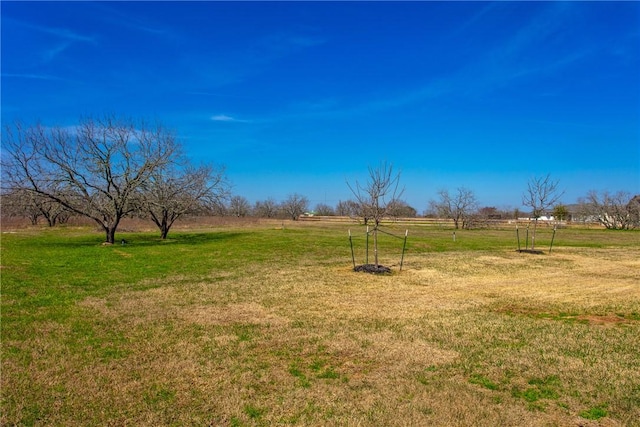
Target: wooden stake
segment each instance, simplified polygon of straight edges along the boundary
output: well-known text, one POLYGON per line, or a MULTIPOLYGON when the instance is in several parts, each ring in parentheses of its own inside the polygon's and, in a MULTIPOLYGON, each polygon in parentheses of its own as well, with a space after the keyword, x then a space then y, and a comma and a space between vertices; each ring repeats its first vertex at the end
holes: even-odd
POLYGON ((407 238, 408 234, 408 228, 405 232, 405 234, 403 246, 401 259, 400 266, 400 272, 402 269, 404 256, 406 245, 407 238))
POLYGON ((356 267, 355 260, 353 245, 352 241, 352 237, 350 229, 349 230, 349 237, 350 245, 351 249, 352 259, 354 269, 354 271, 356 267))
POLYGON ((553 229, 553 232, 551 241, 549 250, 549 254, 551 253, 554 240, 556 232, 557 226, 556 224, 553 229))

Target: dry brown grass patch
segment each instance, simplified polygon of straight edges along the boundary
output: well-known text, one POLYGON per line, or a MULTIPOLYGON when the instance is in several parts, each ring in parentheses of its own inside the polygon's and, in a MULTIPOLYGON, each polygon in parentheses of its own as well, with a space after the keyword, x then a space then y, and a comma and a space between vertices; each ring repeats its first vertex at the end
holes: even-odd
POLYGON ((241 303, 222 306, 198 306, 186 308, 178 312, 178 317, 185 322, 206 325, 229 325, 238 324, 261 325, 282 325, 288 323, 288 319, 282 317, 269 312, 266 308, 256 303, 241 303))
POLYGON ((24 349, 42 349, 24 376, 12 376, 9 385, 29 394, 18 407, 27 410, 26 401, 47 402, 52 411, 46 421, 54 425, 352 425, 525 426, 632 425, 640 416, 640 363, 636 355, 640 340, 640 300, 638 264, 640 249, 612 250, 575 250, 562 248, 552 255, 531 256, 513 251, 424 254, 407 254, 405 270, 384 277, 354 273, 348 265, 263 265, 240 272, 222 271, 191 281, 187 276, 140 284, 136 291, 121 286, 81 301, 78 306, 91 330, 83 352, 68 354, 64 337, 74 331, 51 322, 38 324, 34 340, 22 344, 24 349), (591 422, 579 416, 580 411, 605 403, 610 416, 591 422))

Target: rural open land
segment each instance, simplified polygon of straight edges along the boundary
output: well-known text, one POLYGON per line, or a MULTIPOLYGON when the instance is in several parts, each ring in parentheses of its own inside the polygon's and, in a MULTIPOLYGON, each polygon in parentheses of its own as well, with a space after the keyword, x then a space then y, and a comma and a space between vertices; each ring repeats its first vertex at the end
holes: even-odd
POLYGON ((117 426, 203 425, 226 426, 312 425, 317 426, 640 426, 640 232, 579 228, 559 228, 550 254, 550 228, 539 228, 537 242, 543 254, 518 253, 514 226, 481 230, 458 230, 454 242, 451 229, 417 224, 389 224, 385 230, 397 236, 409 235, 401 272, 400 265, 403 240, 386 234, 380 237, 380 262, 393 268, 390 276, 354 272, 348 234, 352 230, 356 263, 365 262, 364 228, 356 223, 241 221, 204 224, 182 222, 162 241, 156 230, 123 225, 118 234, 127 244, 102 245, 103 234, 88 226, 2 228, 1 240, 2 354, 1 425, 117 426))

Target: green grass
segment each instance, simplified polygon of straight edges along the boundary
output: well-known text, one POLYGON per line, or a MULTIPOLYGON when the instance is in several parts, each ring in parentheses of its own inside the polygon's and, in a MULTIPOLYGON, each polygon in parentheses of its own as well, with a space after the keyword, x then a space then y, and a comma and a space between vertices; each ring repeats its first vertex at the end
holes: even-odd
MULTIPOLYGON (((173 232, 165 242, 154 233, 134 232, 120 233, 129 244, 105 246, 100 233, 80 228, 27 229, 1 235, 1 293, 2 425, 94 425, 117 424, 156 425, 508 425, 533 416, 534 424, 570 423, 577 416, 591 420, 609 418, 619 425, 631 425, 640 415, 640 363, 637 358, 640 300, 637 288, 640 233, 579 229, 558 229, 553 253, 536 256, 516 253, 515 230, 457 230, 455 243, 451 231, 410 225, 403 272, 398 272, 403 239, 380 235, 380 262, 393 267, 393 274, 383 277, 353 273, 347 229, 351 228, 357 264, 365 261, 364 227, 356 225, 288 222, 284 229, 270 225, 173 232)), ((391 225, 384 230, 403 237, 405 226, 391 225)), ((547 229, 538 229, 539 248, 550 235, 547 229)))
POLYGON ((580 412, 580 416, 586 419, 593 420, 597 420, 601 418, 605 417, 609 414, 608 413, 606 409, 606 405, 602 406, 597 406, 580 412))
POLYGON ((499 386, 489 379, 479 374, 473 374, 469 380, 470 384, 476 384, 486 388, 490 390, 497 390, 499 386))

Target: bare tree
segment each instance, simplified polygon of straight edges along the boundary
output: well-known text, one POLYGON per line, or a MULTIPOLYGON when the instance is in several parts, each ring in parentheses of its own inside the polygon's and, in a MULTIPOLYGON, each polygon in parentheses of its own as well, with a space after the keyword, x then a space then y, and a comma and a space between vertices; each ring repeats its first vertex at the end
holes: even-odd
POLYGON ((630 221, 633 228, 640 228, 640 195, 636 195, 627 203, 627 209, 629 213, 630 217, 630 221))
POLYGON ((630 229, 640 226, 639 222, 640 216, 640 196, 631 197, 630 193, 622 191, 613 194, 606 191, 599 193, 595 191, 590 191, 585 198, 580 198, 579 203, 581 214, 586 218, 590 218, 598 222, 609 229, 630 229))
POLYGON ((43 216, 43 210, 38 195, 22 190, 18 190, 4 193, 1 199, 2 217, 13 217, 26 218, 30 221, 31 225, 37 225, 39 218, 43 216))
POLYGON ((339 201, 336 206, 335 211, 336 215, 341 216, 352 216, 354 209, 352 205, 356 203, 352 201, 339 201))
POLYGON ((141 187, 140 196, 142 215, 151 219, 160 230, 162 239, 166 239, 171 227, 177 219, 186 214, 196 213, 205 205, 211 206, 216 203, 221 203, 228 193, 228 187, 223 168, 216 168, 211 165, 193 166, 184 158, 179 161, 176 159, 164 166, 156 169, 141 187))
POLYGON ((501 219, 503 215, 496 207, 490 206, 485 206, 478 209, 470 214, 465 222, 465 228, 489 228, 495 220, 501 219))
POLYGON ((32 212, 37 209, 45 219, 49 227, 53 227, 58 224, 66 223, 72 215, 71 211, 61 204, 50 199, 37 194, 28 192, 24 192, 23 202, 29 203, 29 208, 32 212))
POLYGON ((318 203, 315 208, 313 212, 317 215, 324 216, 331 216, 335 215, 335 213, 334 209, 330 206, 326 204, 322 203, 318 203))
POLYGON ((231 215, 238 217, 243 217, 247 216, 250 212, 251 208, 249 201, 243 196, 236 195, 232 196, 229 202, 228 211, 231 215))
POLYGON ((399 188, 400 173, 394 174, 392 165, 385 162, 380 164, 377 168, 369 167, 369 177, 365 185, 361 185, 357 180, 353 186, 347 182, 349 188, 353 194, 361 210, 361 214, 365 219, 365 223, 369 220, 373 221, 374 258, 376 270, 379 266, 378 255, 378 231, 381 221, 391 213, 391 208, 396 205, 404 190, 399 188))
POLYGON ((278 214, 278 205, 276 201, 271 198, 261 201, 256 201, 254 205, 253 212, 255 216, 262 218, 275 218, 278 214))
POLYGON ((397 201, 389 206, 389 213, 391 217, 398 218, 414 218, 417 214, 417 210, 411 206, 405 201, 401 200, 397 200, 397 201))
POLYGON ((532 215, 534 219, 534 225, 531 242, 531 250, 535 249, 535 236, 537 227, 538 219, 551 207, 557 203, 564 193, 558 189, 559 181, 553 181, 548 173, 545 177, 535 177, 529 180, 526 192, 523 195, 522 201, 523 205, 531 208, 532 215))
POLYGON ((366 226, 368 220, 361 206, 357 201, 353 200, 349 200, 345 201, 339 201, 335 208, 336 215, 343 216, 347 216, 351 218, 359 220, 362 219, 366 226))
POLYGON ((503 215, 503 213, 493 206, 484 206, 486 207, 479 208, 477 211, 477 215, 484 219, 488 220, 497 219, 502 219, 503 215))
POLYGON ((216 216, 224 217, 224 216, 228 215, 228 209, 225 203, 221 200, 218 200, 203 206, 205 207, 205 211, 207 211, 213 215, 216 216))
POLYGON ((429 203, 430 209, 440 217, 445 218, 453 219, 455 229, 464 228, 468 228, 468 223, 472 214, 478 209, 478 203, 472 190, 460 186, 452 196, 447 189, 443 189, 438 192, 439 200, 431 200, 429 203))
POLYGON ((76 127, 71 129, 59 127, 47 128, 41 125, 26 127, 19 123, 12 127, 8 126, 3 130, 3 184, 14 190, 22 189, 45 197, 60 204, 75 213, 92 219, 104 230, 107 244, 115 241, 115 233, 122 218, 136 210, 136 194, 140 187, 147 182, 155 171, 168 163, 177 147, 174 135, 161 126, 150 126, 145 123, 119 119, 109 116, 102 119, 85 119, 76 127))
POLYGON ((296 220, 308 209, 308 199, 305 197, 296 193, 295 193, 288 196, 286 200, 282 202, 281 207, 282 209, 291 219, 296 220))

